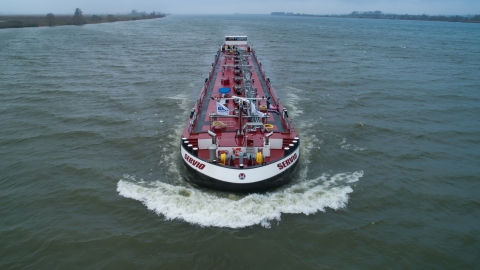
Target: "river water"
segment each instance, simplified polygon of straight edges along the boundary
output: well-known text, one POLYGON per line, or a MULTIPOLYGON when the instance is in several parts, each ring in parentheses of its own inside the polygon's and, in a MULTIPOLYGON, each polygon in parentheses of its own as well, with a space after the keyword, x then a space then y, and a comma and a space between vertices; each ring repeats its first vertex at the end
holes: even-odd
POLYGON ((449 268, 474 269, 480 262, 480 24, 358 19, 283 17, 266 15, 187 16, 173 15, 162 19, 78 26, 8 29, 0 32, 0 269, 196 268, 242 269, 449 268), (179 148, 179 137, 224 35, 247 34, 300 135, 302 142, 299 168, 290 185, 262 194, 238 194, 200 189, 185 182, 179 148))

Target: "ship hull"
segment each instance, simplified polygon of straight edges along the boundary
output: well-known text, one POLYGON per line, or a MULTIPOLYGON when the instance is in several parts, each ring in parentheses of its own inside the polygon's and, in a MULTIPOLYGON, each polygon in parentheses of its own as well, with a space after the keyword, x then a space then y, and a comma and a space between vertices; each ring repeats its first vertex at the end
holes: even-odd
POLYGON ((186 170, 186 177, 188 181, 198 186, 223 191, 238 192, 245 193, 260 192, 280 187, 289 183, 292 179, 297 167, 300 156, 299 147, 289 155, 275 163, 254 167, 241 169, 239 168, 227 168, 215 164, 203 163, 199 166, 199 162, 181 145, 182 158, 184 166, 186 170), (242 173, 244 178, 241 178, 242 173))

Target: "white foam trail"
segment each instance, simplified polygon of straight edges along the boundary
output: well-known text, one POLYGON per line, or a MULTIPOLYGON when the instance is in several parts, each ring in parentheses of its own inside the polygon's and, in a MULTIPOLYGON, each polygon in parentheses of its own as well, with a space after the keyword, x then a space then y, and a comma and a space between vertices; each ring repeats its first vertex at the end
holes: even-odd
POLYGON ((180 137, 186 122, 186 116, 190 111, 190 109, 193 104, 193 100, 189 100, 184 92, 179 94, 172 96, 164 97, 167 99, 175 100, 176 104, 178 105, 180 110, 174 115, 175 119, 180 119, 172 127, 171 132, 168 132, 167 137, 168 138, 162 148, 160 162, 159 160, 159 165, 164 165, 169 178, 175 183, 182 183, 183 181, 179 171, 176 160, 177 161, 180 155, 179 144, 179 139, 180 137))
POLYGON ((315 179, 299 182, 287 188, 281 189, 271 193, 259 194, 240 195, 201 190, 189 187, 172 185, 160 182, 152 182, 136 181, 135 178, 127 175, 117 183, 117 190, 121 196, 134 199, 143 203, 146 207, 169 220, 177 219, 202 226, 212 226, 219 227, 240 228, 259 224, 269 229, 272 221, 281 221, 281 213, 301 214, 309 215, 330 208, 336 210, 345 208, 349 198, 349 193, 353 192, 350 184, 358 181, 363 175, 363 170, 352 173, 341 173, 332 176, 325 174, 315 179))
POLYGON ((168 99, 176 100, 176 102, 179 106, 183 113, 180 114, 178 113, 174 116, 178 119, 183 119, 185 118, 184 115, 188 114, 190 111, 191 106, 193 106, 195 100, 190 100, 185 93, 179 93, 179 94, 172 96, 165 97, 168 99))
POLYGON ((300 97, 302 92, 302 90, 294 87, 288 86, 284 87, 288 90, 286 94, 287 94, 288 98, 285 105, 289 108, 291 108, 290 112, 288 113, 292 116, 298 116, 302 114, 303 114, 303 110, 302 110, 300 105, 302 100, 303 100, 307 99, 305 98, 300 97))

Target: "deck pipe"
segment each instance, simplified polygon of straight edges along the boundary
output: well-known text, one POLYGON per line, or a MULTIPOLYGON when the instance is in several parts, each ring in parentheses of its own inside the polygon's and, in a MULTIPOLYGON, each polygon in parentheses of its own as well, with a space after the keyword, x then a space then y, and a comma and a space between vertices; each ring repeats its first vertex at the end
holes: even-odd
POLYGON ((216 154, 217 150, 217 146, 216 144, 212 144, 208 147, 209 153, 209 161, 215 163, 217 158, 216 154))
POLYGON ((198 157, 198 148, 196 147, 192 149, 192 155, 196 157, 198 157))
POLYGON ((285 147, 284 150, 284 155, 285 157, 289 155, 290 151, 290 148, 289 147, 285 147))
POLYGON ((238 127, 238 131, 237 135, 242 136, 243 136, 243 132, 242 127, 243 123, 243 114, 242 116, 243 108, 243 101, 241 100, 238 101, 239 109, 239 116, 238 127))
POLYGON ((216 135, 217 137, 216 133, 215 133, 210 130, 208 130, 208 134, 212 137, 212 144, 216 144, 215 145, 217 144, 217 140, 216 135))
POLYGON ((273 135, 274 132, 273 131, 265 135, 265 145, 269 145, 269 137, 273 135))

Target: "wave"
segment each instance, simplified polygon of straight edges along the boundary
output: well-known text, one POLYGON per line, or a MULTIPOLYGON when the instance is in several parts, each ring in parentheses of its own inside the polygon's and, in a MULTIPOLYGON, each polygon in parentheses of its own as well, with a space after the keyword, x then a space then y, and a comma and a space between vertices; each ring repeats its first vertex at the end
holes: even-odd
POLYGON ((314 179, 301 181, 287 187, 263 194, 251 194, 245 195, 198 189, 193 187, 173 185, 158 181, 148 182, 141 180, 137 181, 133 176, 126 175, 117 183, 117 191, 121 196, 140 201, 149 209, 169 220, 182 220, 189 223, 201 226, 240 228, 256 225, 260 225, 270 229, 272 222, 280 222, 282 213, 312 215, 320 211, 325 212, 327 208, 337 210, 345 208, 349 199, 349 193, 353 192, 351 185, 359 180, 363 175, 363 170, 351 173, 341 173, 333 175, 324 174, 314 179))
POLYGON ((289 112, 290 115, 295 117, 296 116, 302 115, 304 112, 301 106, 301 101, 307 99, 302 97, 301 98, 303 90, 294 87, 288 86, 284 87, 287 89, 286 93, 288 98, 285 103, 284 105, 285 105, 292 109, 289 112))

